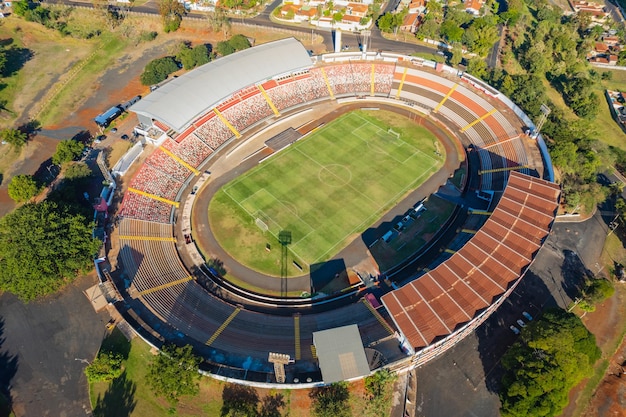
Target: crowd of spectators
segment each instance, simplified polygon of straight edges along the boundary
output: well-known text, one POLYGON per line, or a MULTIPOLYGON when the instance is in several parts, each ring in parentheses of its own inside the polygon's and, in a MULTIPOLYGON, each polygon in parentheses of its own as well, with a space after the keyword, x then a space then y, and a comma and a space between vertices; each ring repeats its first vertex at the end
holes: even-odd
POLYGON ((124 196, 122 207, 118 216, 163 223, 169 223, 172 206, 169 204, 129 191, 127 191, 124 196))
POLYGON ((184 161, 188 164, 196 168, 212 154, 213 150, 196 136, 192 134, 193 135, 189 135, 180 142, 176 142, 170 139, 167 139, 162 146, 184 161))
POLYGON ((174 199, 178 191, 183 184, 172 177, 157 169, 147 164, 143 164, 132 179, 129 186, 136 189, 170 200, 174 199))
POLYGON ((225 109, 218 108, 226 119, 234 126, 237 131, 241 132, 263 119, 272 115, 273 112, 264 96, 263 96, 257 88, 257 95, 250 95, 244 100, 236 102, 232 105, 225 109))
POLYGON ((381 94, 389 94, 392 86, 395 69, 395 64, 388 64, 376 63, 374 70, 375 84, 374 89, 376 93, 381 94))
POLYGON ((146 160, 147 164, 165 173, 178 181, 183 182, 188 178, 191 173, 191 171, 187 168, 172 158, 159 148, 146 160))
POLYGON ((233 134, 227 126, 222 121, 219 117, 211 117, 207 122, 202 125, 196 130, 195 135, 212 149, 215 150, 233 136, 233 134))

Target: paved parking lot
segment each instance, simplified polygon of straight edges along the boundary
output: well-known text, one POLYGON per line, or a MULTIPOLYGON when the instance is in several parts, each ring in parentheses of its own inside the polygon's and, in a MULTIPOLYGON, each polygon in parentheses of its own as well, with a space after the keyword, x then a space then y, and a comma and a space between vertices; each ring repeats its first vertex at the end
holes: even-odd
POLYGON ((521 317, 521 312, 526 311, 536 317, 543 308, 556 305, 566 307, 574 296, 582 271, 586 267, 590 272, 597 273, 600 268, 598 261, 607 231, 605 223, 599 213, 583 223, 557 223, 529 271, 513 294, 477 331, 439 358, 417 370, 417 417, 448 416, 498 416, 500 403, 497 394, 501 373, 499 360, 508 347, 514 342, 516 337, 508 327, 521 317))
POLYGON ((105 332, 105 324, 108 319, 107 313, 96 314, 82 291, 96 282, 95 274, 81 278, 58 294, 25 305, 11 294, 3 294, 0 298, 0 320, 4 321, 3 333, 0 338, 0 358, 9 358, 10 369, 2 369, 0 381, 4 387, 8 384, 16 416, 61 417, 91 416, 86 377, 83 372, 86 363, 95 357, 105 332))

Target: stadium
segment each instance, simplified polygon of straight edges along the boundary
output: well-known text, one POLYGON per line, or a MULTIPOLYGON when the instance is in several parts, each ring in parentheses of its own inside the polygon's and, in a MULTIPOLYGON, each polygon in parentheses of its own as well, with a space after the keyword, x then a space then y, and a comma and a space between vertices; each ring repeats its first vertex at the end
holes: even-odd
MULTIPOLYGON (((528 117, 508 98, 476 78, 449 67, 418 58, 382 52, 337 53, 314 57, 295 39, 286 39, 254 47, 216 60, 166 83, 129 109, 137 114, 146 143, 134 147, 114 170, 124 189, 113 236, 120 253, 108 252, 108 263, 99 264, 100 276, 107 295, 137 334, 156 347, 168 342, 191 344, 204 359, 203 369, 215 377, 256 385, 302 388, 363 377, 383 366, 396 370, 419 366, 443 353, 473 331, 497 309, 513 291, 545 241, 554 220, 560 196, 545 143, 528 117), (436 198, 453 202, 454 209, 425 247, 378 276, 358 274, 356 282, 333 293, 315 291, 316 277, 334 273, 339 256, 310 256, 322 266, 299 276, 292 268, 304 267, 290 253, 282 225, 272 228, 271 220, 253 213, 251 221, 262 232, 271 233, 280 246, 272 251, 281 255, 280 273, 266 277, 220 251, 211 231, 209 217, 228 213, 209 213, 211 196, 257 167, 268 166, 309 141, 322 148, 310 134, 324 130, 324 125, 358 110, 372 115, 382 110, 399 114, 433 131, 438 140, 428 158, 455 165, 451 171, 435 168, 423 185, 413 184, 391 208, 383 205, 374 222, 358 229, 363 238, 341 244, 337 251, 359 245, 365 249, 399 234, 419 215, 424 198, 417 199, 420 189, 431 187, 436 198), (448 177, 460 166, 465 166, 460 184, 453 185, 448 177), (265 283, 267 292, 251 289, 251 281, 265 283)), ((382 129, 381 140, 393 142, 397 132, 382 129)), ((355 271, 354 265, 343 263, 339 269, 355 271)))

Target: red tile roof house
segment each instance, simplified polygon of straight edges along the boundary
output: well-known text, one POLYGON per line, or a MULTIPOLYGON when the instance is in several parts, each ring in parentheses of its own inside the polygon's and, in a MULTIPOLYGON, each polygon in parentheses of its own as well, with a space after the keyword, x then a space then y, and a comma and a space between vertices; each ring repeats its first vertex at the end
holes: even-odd
POLYGON ((416 13, 408 13, 404 18, 402 25, 399 27, 400 31, 415 33, 420 23, 420 14, 416 13))
POLYGON ((480 16, 480 11, 484 2, 485 1, 479 0, 467 0, 463 3, 465 3, 465 11, 472 14, 476 16, 480 16))
POLYGON ((349 3, 346 7, 346 14, 355 16, 364 17, 366 16, 368 11, 368 6, 365 4, 353 3, 349 3))

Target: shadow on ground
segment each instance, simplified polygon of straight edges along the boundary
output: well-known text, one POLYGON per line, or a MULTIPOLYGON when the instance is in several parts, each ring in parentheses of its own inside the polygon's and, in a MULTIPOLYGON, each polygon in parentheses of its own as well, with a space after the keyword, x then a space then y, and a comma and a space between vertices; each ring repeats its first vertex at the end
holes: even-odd
POLYGON ((112 381, 107 391, 102 396, 98 396, 93 412, 93 417, 107 417, 111 416, 122 417, 127 417, 131 415, 135 408, 136 404, 135 396, 136 388, 136 384, 132 381, 128 379, 126 372, 124 372, 119 377, 112 381))
POLYGON ((476 334, 478 341, 478 351, 485 378, 485 385, 488 391, 495 394, 499 393, 503 370, 500 364, 500 359, 511 345, 517 340, 518 336, 509 327, 514 326, 520 330, 522 326, 517 323, 519 319, 528 324, 528 319, 523 316, 521 312, 527 312, 535 319, 542 313, 539 306, 556 307, 557 303, 550 290, 541 277, 532 271, 527 271, 515 291, 485 323, 477 329, 476 334))
POLYGON ((18 357, 2 350, 2 346, 5 340, 3 335, 4 331, 4 319, 0 317, 0 417, 3 417, 11 415, 12 405, 12 399, 10 390, 11 388, 11 381, 17 372, 18 362, 18 357))

